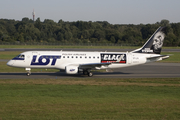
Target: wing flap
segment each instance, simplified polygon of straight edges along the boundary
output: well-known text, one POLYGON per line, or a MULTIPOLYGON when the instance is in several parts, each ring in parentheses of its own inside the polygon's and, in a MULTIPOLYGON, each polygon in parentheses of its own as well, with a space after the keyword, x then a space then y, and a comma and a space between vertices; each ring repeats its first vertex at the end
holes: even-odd
POLYGON ((107 66, 111 64, 112 63, 89 63, 87 64, 81 64, 80 63, 79 68, 84 69, 94 69, 97 68, 95 69, 102 67, 103 66, 107 66))

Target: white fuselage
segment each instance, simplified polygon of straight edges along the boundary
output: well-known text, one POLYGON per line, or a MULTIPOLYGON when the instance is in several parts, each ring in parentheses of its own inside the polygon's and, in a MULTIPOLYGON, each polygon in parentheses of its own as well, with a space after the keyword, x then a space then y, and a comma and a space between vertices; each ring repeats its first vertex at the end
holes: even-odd
POLYGON ((154 54, 147 54, 137 53, 125 52, 127 53, 119 52, 83 52, 65 51, 27 51, 29 52, 24 52, 19 55, 23 55, 23 57, 18 58, 16 57, 8 62, 7 65, 15 67, 30 68, 44 68, 63 69, 63 71, 66 67, 67 66, 72 65, 79 66, 84 64, 105 63, 113 63, 108 65, 103 65, 99 67, 95 67, 95 69, 106 69, 110 68, 111 69, 115 68, 126 67, 142 64, 149 62, 155 62, 153 61, 149 61, 145 58, 151 57, 155 57, 160 55, 154 54))

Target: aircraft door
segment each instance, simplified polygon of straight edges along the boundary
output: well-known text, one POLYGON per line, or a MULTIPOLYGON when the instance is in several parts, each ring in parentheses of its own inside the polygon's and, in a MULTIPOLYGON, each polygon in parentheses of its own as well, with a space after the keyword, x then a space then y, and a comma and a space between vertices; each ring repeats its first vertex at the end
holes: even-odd
POLYGON ((39 52, 32 52, 32 56, 36 55, 37 57, 38 53, 39 52))
POLYGON ((26 65, 30 65, 29 64, 31 60, 32 55, 30 53, 26 53, 25 56, 24 62, 26 65))
POLYGON ((127 60, 128 64, 131 64, 132 62, 132 53, 127 53, 127 60))
MULTIPOLYGON (((31 61, 32 59, 31 63, 33 61, 33 57, 36 56, 38 56, 38 52, 32 52, 31 61)), ((38 62, 36 58, 36 61, 33 62, 38 62)))

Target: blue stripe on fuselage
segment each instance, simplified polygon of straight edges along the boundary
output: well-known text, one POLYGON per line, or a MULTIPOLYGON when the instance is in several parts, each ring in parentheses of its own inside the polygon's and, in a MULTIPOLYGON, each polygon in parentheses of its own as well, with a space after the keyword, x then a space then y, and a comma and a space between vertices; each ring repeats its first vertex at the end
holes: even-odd
POLYGON ((24 60, 24 58, 18 58, 16 57, 11 60, 24 60))

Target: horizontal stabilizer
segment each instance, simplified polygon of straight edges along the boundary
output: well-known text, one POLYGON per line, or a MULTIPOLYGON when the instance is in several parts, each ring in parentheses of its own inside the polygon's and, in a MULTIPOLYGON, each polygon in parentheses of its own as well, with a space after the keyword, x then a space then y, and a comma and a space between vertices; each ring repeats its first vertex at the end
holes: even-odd
POLYGON ((169 55, 159 55, 161 56, 149 57, 148 56, 147 61, 158 61, 163 60, 169 58, 169 55))

